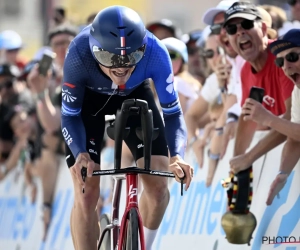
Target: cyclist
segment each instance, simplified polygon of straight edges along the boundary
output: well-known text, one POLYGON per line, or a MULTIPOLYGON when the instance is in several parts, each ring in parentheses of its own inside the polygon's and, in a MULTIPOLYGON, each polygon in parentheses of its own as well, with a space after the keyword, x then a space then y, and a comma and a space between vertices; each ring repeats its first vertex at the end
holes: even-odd
MULTIPOLYGON (((193 174, 193 168, 183 161, 186 142, 186 129, 177 93, 174 89, 172 66, 167 49, 153 34, 146 30, 142 20, 136 12, 126 7, 120 6, 111 6, 99 12, 91 25, 87 26, 71 43, 65 60, 64 71, 64 82, 62 88, 62 130, 66 144, 66 160, 70 170, 74 184, 75 198, 71 216, 71 227, 73 242, 76 249, 96 249, 96 244, 99 233, 97 222, 96 206, 99 195, 99 178, 95 177, 91 178, 92 171, 100 169, 100 146, 103 139, 105 121, 104 117, 108 114, 115 114, 124 100, 133 98, 146 100, 153 113, 153 125, 161 130, 159 136, 152 144, 152 161, 151 168, 157 170, 171 170, 176 176, 177 181, 185 175, 185 191, 189 187, 193 174), (147 78, 153 78, 164 115, 165 128, 148 82, 147 78), (85 183, 81 180, 81 167, 87 167, 88 178, 85 183), (82 191, 83 185, 85 189, 84 195, 82 191)), ((169 201, 169 195, 166 178, 142 176, 143 185, 144 189, 140 199, 140 207, 144 226, 146 249, 150 249, 169 201)), ((126 125, 132 128, 128 137, 125 141, 134 157, 138 167, 143 167, 143 143, 136 137, 135 128, 140 126, 140 121, 138 117, 131 117, 126 125)))

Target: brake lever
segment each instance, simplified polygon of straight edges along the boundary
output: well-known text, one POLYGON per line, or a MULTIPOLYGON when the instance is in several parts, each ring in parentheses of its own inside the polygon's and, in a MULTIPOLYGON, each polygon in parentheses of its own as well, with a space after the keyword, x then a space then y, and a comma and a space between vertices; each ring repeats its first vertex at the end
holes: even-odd
POLYGON ((183 182, 185 178, 185 175, 186 177, 184 170, 183 172, 184 176, 182 178, 178 178, 180 179, 181 187, 181 196, 183 196, 183 190, 184 186, 183 188, 184 183, 183 182))
POLYGON ((183 186, 184 182, 183 184, 184 177, 182 178, 180 178, 181 184, 181 196, 183 196, 183 186))
MULTIPOLYGON (((81 169, 81 174, 83 182, 85 182, 87 174, 87 168, 83 167, 81 169)), ((86 192, 84 190, 84 186, 82 189, 82 193, 86 192)))

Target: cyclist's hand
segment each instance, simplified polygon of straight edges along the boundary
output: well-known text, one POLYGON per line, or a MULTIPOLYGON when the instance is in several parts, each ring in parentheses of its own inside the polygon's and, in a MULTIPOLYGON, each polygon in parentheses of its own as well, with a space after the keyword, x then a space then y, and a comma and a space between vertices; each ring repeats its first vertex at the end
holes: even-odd
POLYGON ((181 182, 180 178, 184 178, 183 182, 186 184, 185 187, 185 191, 187 191, 189 187, 193 177, 194 173, 194 169, 188 164, 179 156, 172 156, 170 160, 170 169, 175 175, 175 177, 176 181, 181 182))
POLYGON ((279 193, 285 185, 287 181, 288 175, 286 174, 278 174, 275 179, 272 183, 269 192, 268 197, 266 203, 268 206, 272 204, 274 197, 279 194, 279 193))
POLYGON ((80 153, 77 157, 75 164, 71 167, 71 169, 75 175, 76 175, 79 182, 83 187, 85 184, 82 178, 81 171, 82 167, 88 168, 87 169, 87 177, 92 177, 93 171, 95 167, 95 164, 93 160, 91 160, 90 155, 87 153, 80 153))

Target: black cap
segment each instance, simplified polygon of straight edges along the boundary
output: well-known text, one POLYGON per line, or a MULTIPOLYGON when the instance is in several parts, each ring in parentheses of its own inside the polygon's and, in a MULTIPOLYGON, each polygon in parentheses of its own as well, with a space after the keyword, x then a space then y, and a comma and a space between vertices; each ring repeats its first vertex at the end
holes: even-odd
POLYGON ((161 27, 166 29, 170 31, 174 37, 177 37, 177 32, 175 27, 171 20, 167 19, 163 19, 159 21, 158 21, 148 24, 146 28, 151 32, 153 33, 156 28, 161 27))
POLYGON ((262 18, 260 13, 257 7, 253 4, 246 2, 235 2, 225 13, 225 18, 224 27, 230 19, 237 18, 243 18, 249 20, 253 20, 260 19, 262 18))
POLYGON ((20 72, 17 66, 13 65, 5 64, 0 64, 0 76, 4 76, 17 77, 20 75, 20 72))
POLYGON ((69 25, 63 24, 54 28, 48 32, 48 41, 50 42, 53 37, 60 34, 68 34, 75 37, 78 33, 78 31, 76 27, 69 25))
POLYGON ((195 30, 193 31, 192 31, 186 34, 182 35, 181 40, 187 45, 194 42, 198 41, 201 37, 203 32, 202 30, 195 30))
POLYGON ((272 53, 275 55, 283 51, 291 48, 300 47, 300 29, 291 29, 284 35, 280 37, 275 41, 270 44, 269 47, 272 53))

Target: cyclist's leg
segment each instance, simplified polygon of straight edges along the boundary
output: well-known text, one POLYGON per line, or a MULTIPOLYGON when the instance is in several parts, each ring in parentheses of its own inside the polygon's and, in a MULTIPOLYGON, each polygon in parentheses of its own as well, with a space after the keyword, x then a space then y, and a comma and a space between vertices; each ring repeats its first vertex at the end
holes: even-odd
MULTIPOLYGON (((72 178, 74 189, 74 203, 71 214, 71 232, 75 250, 97 250, 97 241, 99 234, 98 216, 97 214, 96 207, 100 192, 99 185, 100 178, 98 177, 86 178, 84 194, 82 192, 82 188, 73 172, 70 171, 72 178)), ((99 97, 93 94, 87 93, 85 98, 89 98, 89 106, 84 103, 81 116, 86 132, 86 149, 92 160, 96 163, 95 170, 100 169, 100 155, 101 145, 103 138, 104 130, 105 126, 104 115, 100 114, 96 117, 90 114, 95 111, 91 108, 98 109, 94 101, 99 99, 99 97)), ((66 160, 69 167, 73 167, 75 160, 68 146, 66 144, 66 160)))
MULTIPOLYGON (((158 228, 161 222, 169 201, 169 195, 167 178, 140 175, 143 182, 143 192, 140 199, 139 205, 143 221, 146 241, 146 250, 150 249, 155 237, 158 228)), ((153 113, 153 119, 154 127, 159 128, 160 131, 159 136, 152 144, 152 150, 151 169, 167 171, 169 163, 167 145, 164 133, 164 127, 160 113, 155 103, 154 98, 149 86, 145 86, 136 90, 134 94, 136 98, 147 100, 149 107, 153 113)), ((128 122, 132 132, 126 140, 126 142, 135 158, 139 167, 143 167, 143 147, 139 144, 144 144, 136 137, 134 127, 140 126, 140 120, 132 118, 128 122)))

